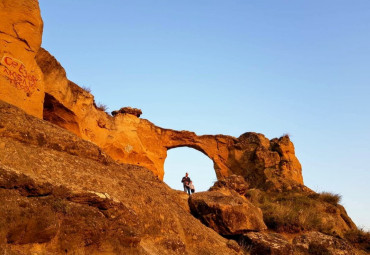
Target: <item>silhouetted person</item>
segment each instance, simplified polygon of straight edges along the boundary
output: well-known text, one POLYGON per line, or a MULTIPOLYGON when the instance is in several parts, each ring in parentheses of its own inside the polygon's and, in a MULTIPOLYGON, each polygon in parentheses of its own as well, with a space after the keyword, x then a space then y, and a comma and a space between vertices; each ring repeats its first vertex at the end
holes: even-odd
POLYGON ((188 173, 186 173, 184 177, 183 177, 181 181, 183 184, 184 188, 184 192, 187 192, 190 196, 191 194, 191 190, 189 184, 190 186, 191 181, 190 176, 189 178, 188 173))

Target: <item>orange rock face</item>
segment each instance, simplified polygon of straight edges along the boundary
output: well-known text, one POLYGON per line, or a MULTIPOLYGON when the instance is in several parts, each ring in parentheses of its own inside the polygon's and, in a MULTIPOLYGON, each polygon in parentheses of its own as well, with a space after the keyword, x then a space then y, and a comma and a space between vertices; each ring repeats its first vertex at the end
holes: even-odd
POLYGON ((277 189, 290 189, 303 184, 300 164, 294 153, 294 147, 288 137, 277 139, 269 140, 261 134, 249 133, 244 134, 238 138, 221 135, 208 135, 198 136, 193 132, 164 129, 156 126, 147 120, 139 118, 142 110, 130 108, 124 108, 114 112, 114 117, 97 108, 92 95, 67 79, 65 71, 58 61, 45 50, 40 48, 43 25, 37 1, 23 0, 18 1, 0 0, 0 41, 1 45, 0 52, 1 63, 0 68, 0 99, 19 107, 28 113, 51 122, 66 129, 84 139, 94 143, 119 162, 143 166, 149 169, 162 180, 164 175, 164 163, 169 149, 186 146, 200 151, 206 155, 213 161, 216 174, 218 178, 225 177, 233 173, 244 176, 251 187, 257 187, 277 189))
POLYGON ((164 175, 164 163, 169 149, 186 146, 200 151, 206 155, 213 161, 216 174, 218 178, 224 177, 234 173, 244 176, 252 187, 259 187, 279 189, 289 189, 303 184, 300 164, 294 153, 294 147, 288 136, 277 139, 269 140, 261 134, 247 133, 238 138, 221 135, 208 135, 198 136, 193 132, 164 129, 156 126, 147 120, 139 118, 138 109, 133 113, 129 111, 115 111, 114 118, 96 107, 92 95, 67 79, 63 68, 45 49, 40 49, 36 58, 38 63, 44 74, 45 92, 45 100, 44 119, 49 121, 70 131, 81 137, 98 145, 109 155, 120 162, 143 166, 149 169, 162 180, 164 175))
POLYGON ((0 99, 24 109, 27 113, 42 118, 44 93, 43 88, 43 80, 42 73, 35 60, 35 56, 40 47, 42 38, 43 25, 38 4, 38 1, 20 0, 0 0, 0 95, 0 99))

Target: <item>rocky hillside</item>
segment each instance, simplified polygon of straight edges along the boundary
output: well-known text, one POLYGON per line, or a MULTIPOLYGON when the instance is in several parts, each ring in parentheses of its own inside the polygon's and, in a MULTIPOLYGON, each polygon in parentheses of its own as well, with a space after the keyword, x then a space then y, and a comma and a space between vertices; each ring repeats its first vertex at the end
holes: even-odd
POLYGON ((205 226, 190 214, 186 196, 171 189, 145 168, 131 165, 119 164, 103 153, 100 148, 52 124, 28 115, 21 110, 4 102, 0 102, 0 220, 0 254, 216 254, 237 254, 227 240, 205 226))

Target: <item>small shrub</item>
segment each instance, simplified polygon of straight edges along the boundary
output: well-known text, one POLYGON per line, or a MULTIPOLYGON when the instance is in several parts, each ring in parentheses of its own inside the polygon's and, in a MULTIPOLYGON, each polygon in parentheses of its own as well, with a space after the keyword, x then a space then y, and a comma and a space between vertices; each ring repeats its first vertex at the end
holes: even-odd
POLYGON ((282 134, 281 138, 285 137, 289 138, 292 136, 288 133, 283 133, 283 136, 282 134))
POLYGON ((323 201, 331 204, 336 205, 341 201, 341 195, 328 192, 320 192, 318 198, 319 199, 323 201))
POLYGON ((81 88, 86 91, 86 92, 91 93, 91 88, 90 87, 82 86, 81 88))
POLYGON ((107 105, 101 103, 97 103, 96 106, 97 109, 102 111, 106 112, 108 109, 107 105))

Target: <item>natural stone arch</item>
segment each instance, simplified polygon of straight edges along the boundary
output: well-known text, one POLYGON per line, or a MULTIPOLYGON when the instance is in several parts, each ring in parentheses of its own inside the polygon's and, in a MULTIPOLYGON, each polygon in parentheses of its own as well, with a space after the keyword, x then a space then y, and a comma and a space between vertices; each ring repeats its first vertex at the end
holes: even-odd
MULTIPOLYGON (((195 150, 201 153, 205 156, 209 158, 212 161, 213 165, 213 169, 215 172, 217 179, 221 178, 219 171, 217 170, 215 161, 212 158, 202 147, 196 144, 191 144, 193 145, 181 145, 169 147, 168 146, 166 154, 169 152, 167 151, 173 150, 179 148, 190 148, 195 150)), ((165 161, 167 158, 166 156, 166 158, 165 161)))
POLYGON ((69 110, 74 122, 73 129, 69 126, 63 126, 54 119, 53 112, 48 113, 51 121, 56 124, 73 132, 84 139, 96 144, 106 153, 119 162, 143 166, 152 171, 159 179, 163 180, 164 172, 164 163, 167 156, 167 150, 178 147, 189 147, 201 151, 214 162, 214 168, 218 179, 233 174, 241 175, 250 183, 251 187, 256 187, 268 189, 290 189, 303 186, 303 180, 300 163, 295 155, 294 147, 288 136, 270 140, 261 134, 255 133, 246 133, 237 138, 223 135, 205 135, 199 136, 192 132, 186 131, 178 131, 161 128, 148 121, 126 111, 117 111, 116 116, 111 116, 96 107, 93 95, 86 91, 67 79, 65 71, 61 65, 46 51, 42 49, 37 54, 36 60, 44 75, 45 92, 54 98, 57 103, 69 110))
POLYGON ((164 145, 167 150, 180 147, 187 147, 192 148, 201 152, 205 155, 212 160, 217 178, 219 179, 223 177, 228 176, 232 173, 229 168, 226 164, 226 162, 229 157, 229 148, 233 143, 235 139, 231 136, 217 135, 215 136, 211 135, 207 135, 197 136, 194 132, 184 131, 165 130, 164 140, 163 141, 164 145))
POLYGON ((182 190, 183 187, 180 181, 187 171, 194 182, 196 192, 208 190, 214 183, 218 179, 214 167, 214 163, 208 155, 202 151, 193 147, 185 146, 178 146, 167 149, 167 156, 164 165, 164 174, 163 181, 167 183, 172 189, 182 190))

